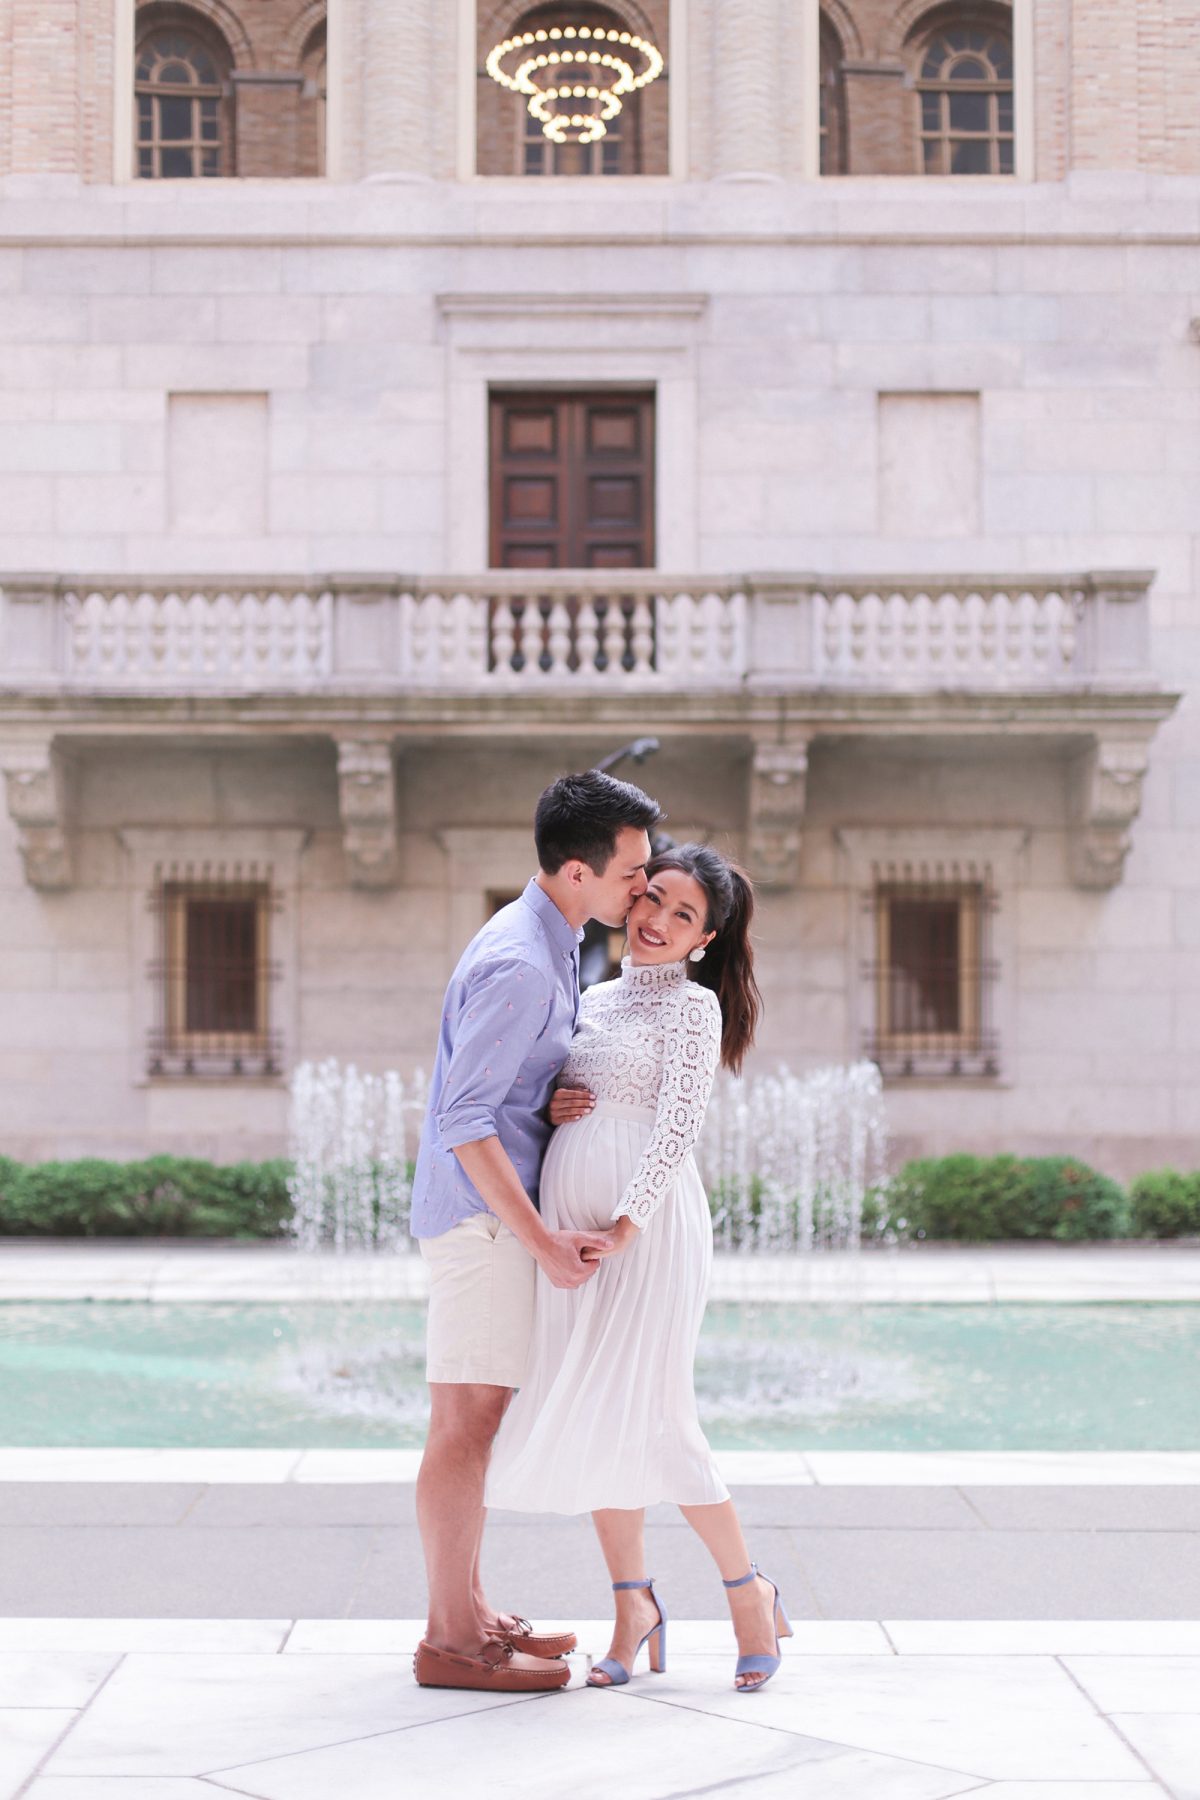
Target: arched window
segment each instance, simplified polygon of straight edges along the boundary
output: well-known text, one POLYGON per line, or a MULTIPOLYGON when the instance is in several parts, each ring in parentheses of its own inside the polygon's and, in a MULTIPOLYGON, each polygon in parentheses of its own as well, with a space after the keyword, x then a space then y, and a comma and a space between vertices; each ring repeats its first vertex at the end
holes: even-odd
POLYGON ((844 52, 839 34, 823 12, 820 19, 820 72, 819 95, 820 129, 820 174, 832 175, 845 173, 847 168, 846 119, 843 73, 844 52))
POLYGON ((920 167, 925 174, 1012 174, 1014 165, 1012 44, 1008 33, 982 19, 950 23, 939 27, 917 44, 917 94, 920 111, 920 167))
POLYGON ((145 179, 215 177, 234 174, 229 90, 230 59, 209 36, 180 23, 150 29, 138 45, 135 70, 136 141, 137 175, 145 179))

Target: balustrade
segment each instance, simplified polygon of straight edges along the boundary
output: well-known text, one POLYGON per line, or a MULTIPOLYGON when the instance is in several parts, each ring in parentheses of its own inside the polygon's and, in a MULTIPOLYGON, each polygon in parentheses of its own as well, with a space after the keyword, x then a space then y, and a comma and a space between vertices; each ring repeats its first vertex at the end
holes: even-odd
POLYGON ((721 580, 670 578, 653 571, 497 571, 444 581, 346 577, 311 583, 58 582, 42 576, 0 582, 0 686, 190 694, 335 689, 584 691, 726 689, 743 684, 801 690, 1020 690, 1145 681, 1148 670, 1146 573, 1058 578, 941 578, 931 582, 774 576, 721 580))
POLYGON ((819 678, 835 681, 973 686, 1052 681, 1074 673, 1080 646, 1079 626, 1085 602, 1083 589, 1067 585, 995 588, 832 587, 813 591, 814 666, 819 678))

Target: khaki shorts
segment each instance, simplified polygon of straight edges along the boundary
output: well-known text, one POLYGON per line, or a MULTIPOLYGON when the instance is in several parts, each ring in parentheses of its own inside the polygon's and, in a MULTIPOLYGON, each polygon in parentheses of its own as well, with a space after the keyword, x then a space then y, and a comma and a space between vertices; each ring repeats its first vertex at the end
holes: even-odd
POLYGON ((492 1214, 474 1214, 437 1237, 418 1240, 431 1275, 427 1333, 427 1380, 431 1382, 484 1384, 516 1388, 524 1381, 533 1323, 536 1264, 514 1234, 492 1214))

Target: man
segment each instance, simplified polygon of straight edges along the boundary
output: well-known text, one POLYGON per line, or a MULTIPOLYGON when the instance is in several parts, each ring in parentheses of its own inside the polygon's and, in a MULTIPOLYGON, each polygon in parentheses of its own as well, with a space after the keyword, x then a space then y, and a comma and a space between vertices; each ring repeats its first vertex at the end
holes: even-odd
POLYGON ((536 1635, 526 1619, 495 1613, 484 1596, 479 1570, 485 1474, 492 1444, 513 1391, 522 1382, 531 1335, 537 1266, 556 1287, 576 1288, 592 1277, 613 1240, 605 1234, 550 1231, 537 1211, 539 1171, 551 1129, 545 1111, 576 1026, 579 1008, 578 943, 590 918, 618 928, 643 888, 650 829, 660 818, 659 806, 639 789, 594 770, 560 778, 539 798, 534 830, 539 869, 520 897, 488 920, 463 954, 448 987, 413 1190, 413 1229, 430 1270, 427 1371, 432 1417, 417 1487, 417 1507, 430 1593, 429 1621, 413 1665, 421 1685, 524 1691, 565 1686, 573 1634, 536 1635))

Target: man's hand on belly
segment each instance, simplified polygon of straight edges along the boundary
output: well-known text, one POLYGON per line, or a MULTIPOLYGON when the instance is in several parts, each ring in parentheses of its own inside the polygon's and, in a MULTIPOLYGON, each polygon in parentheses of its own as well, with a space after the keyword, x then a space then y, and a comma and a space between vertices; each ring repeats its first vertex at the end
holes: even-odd
POLYGON ((531 1202, 510 1159, 496 1136, 455 1147, 454 1154, 491 1211, 510 1229, 538 1263, 554 1286, 566 1289, 577 1288, 595 1275, 598 1264, 584 1261, 583 1253, 586 1248, 601 1256, 615 1249, 614 1237, 607 1231, 578 1232, 549 1230, 531 1202))

